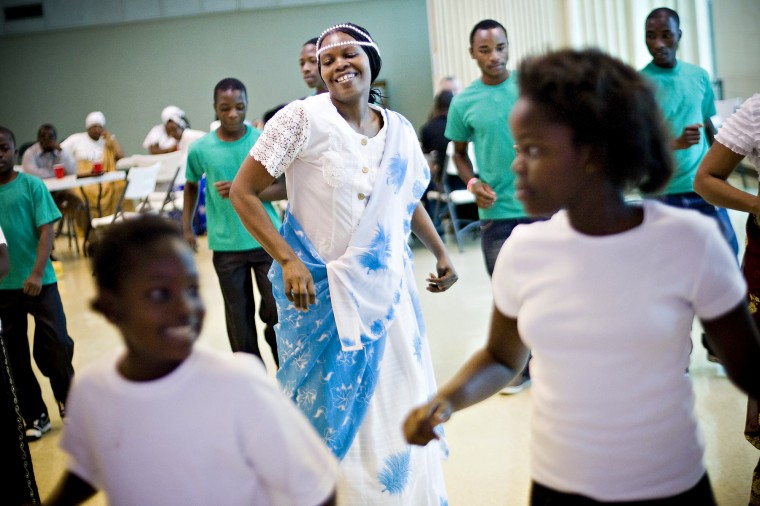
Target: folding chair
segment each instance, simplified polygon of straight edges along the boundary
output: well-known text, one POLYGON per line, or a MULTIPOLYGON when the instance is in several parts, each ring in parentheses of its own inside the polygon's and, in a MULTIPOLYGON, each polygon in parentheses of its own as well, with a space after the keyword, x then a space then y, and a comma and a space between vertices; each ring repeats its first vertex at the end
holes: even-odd
MULTIPOLYGON (((480 220, 460 216, 460 210, 470 208, 471 213, 477 211, 474 195, 465 189, 452 189, 448 177, 458 177, 457 169, 452 159, 453 155, 453 143, 449 143, 447 150, 445 161, 444 173, 442 178, 442 192, 439 197, 441 203, 445 203, 459 252, 463 252, 466 234, 478 232, 480 220)), ((477 170, 472 143, 469 143, 469 156, 476 174, 477 170)))
POLYGON ((84 249, 86 253, 91 245, 89 241, 91 232, 102 228, 114 223, 119 220, 127 219, 151 210, 148 199, 150 195, 155 189, 161 163, 157 163, 146 167, 134 167, 128 170, 125 190, 121 196, 113 214, 101 217, 92 218, 90 222, 90 227, 85 235, 85 245, 84 249), (124 210, 124 200, 130 200, 135 202, 135 212, 128 212, 124 210))
POLYGON ((151 194, 148 199, 151 208, 162 214, 171 210, 176 211, 182 209, 182 199, 183 195, 179 187, 184 184, 184 169, 187 153, 182 151, 155 155, 133 155, 117 162, 117 168, 142 167, 160 163, 160 166, 156 188, 151 194))
POLYGON ((182 187, 185 181, 185 173, 184 169, 187 153, 185 152, 175 152, 161 159, 161 167, 159 172, 156 190, 149 197, 149 201, 152 208, 157 209, 160 215, 166 212, 182 210, 183 202, 183 196, 182 187))

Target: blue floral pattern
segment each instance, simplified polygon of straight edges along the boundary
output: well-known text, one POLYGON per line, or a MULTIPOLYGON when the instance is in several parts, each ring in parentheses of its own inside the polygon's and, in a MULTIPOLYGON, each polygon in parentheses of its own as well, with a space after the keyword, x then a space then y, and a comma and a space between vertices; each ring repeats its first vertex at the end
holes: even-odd
POLYGON ((378 474, 378 481, 383 487, 382 491, 394 495, 400 495, 404 490, 408 482, 410 469, 410 450, 408 447, 406 450, 392 455, 386 459, 384 467, 378 474))

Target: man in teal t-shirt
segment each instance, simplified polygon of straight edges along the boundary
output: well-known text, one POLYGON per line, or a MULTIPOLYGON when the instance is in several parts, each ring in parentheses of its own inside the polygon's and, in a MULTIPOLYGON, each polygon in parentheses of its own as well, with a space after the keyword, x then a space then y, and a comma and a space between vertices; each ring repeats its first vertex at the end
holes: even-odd
POLYGON ((68 334, 66 320, 54 270, 50 258, 54 236, 53 224, 61 215, 51 195, 40 178, 14 171, 15 148, 15 135, 8 129, 0 126, 0 224, 6 239, 11 271, 0 282, 0 319, 10 367, 13 372, 20 409, 26 425, 25 432, 29 441, 38 439, 51 429, 50 417, 31 363, 28 335, 28 314, 34 318, 33 356, 40 372, 49 379, 61 418, 65 416, 65 402, 74 373, 72 362, 74 343, 68 334))
MULTIPOLYGON (((521 204, 515 197, 515 175, 511 168, 516 156, 515 143, 508 125, 508 117, 519 95, 516 73, 507 69, 508 55, 508 40, 506 29, 497 21, 486 19, 476 24, 470 34, 470 55, 477 62, 482 76, 453 98, 448 113, 445 136, 454 143, 454 154, 452 158, 460 177, 467 185, 467 189, 474 194, 481 222, 481 244, 488 274, 492 275, 497 256, 502 246, 517 225, 537 220, 527 216, 521 204), (468 152, 468 142, 473 142, 475 159, 478 170, 476 174, 468 152)), ((516 393, 529 384, 527 368, 503 393, 516 393)))
MULTIPOLYGON (((693 188, 694 178, 699 165, 709 148, 707 138, 700 130, 711 133, 712 125, 710 119, 716 112, 711 84, 707 72, 700 67, 677 60, 676 54, 682 34, 679 17, 676 11, 668 8, 657 8, 648 15, 645 26, 647 49, 654 59, 640 72, 654 83, 657 99, 666 121, 671 127, 675 164, 673 177, 663 194, 654 197, 667 204, 700 212, 716 220, 726 240, 734 252, 738 254, 738 242, 727 211, 705 201, 693 188)), ((708 360, 718 362, 717 358, 710 348, 703 333, 702 342, 707 351, 708 360)))
POLYGON ((517 224, 534 221, 526 216, 521 204, 515 197, 515 177, 511 167, 516 155, 513 138, 508 125, 508 117, 519 95, 516 73, 507 69, 508 55, 508 40, 505 28, 496 21, 488 19, 477 23, 470 33, 470 54, 481 70, 481 77, 453 98, 448 113, 445 136, 454 143, 454 154, 452 158, 460 177, 475 196, 481 222, 481 243, 488 273, 492 274, 496 258, 503 243, 517 224), (477 174, 468 153, 468 142, 473 143, 477 174))
MULTIPOLYGON (((216 130, 208 133, 190 146, 188 154, 184 195, 183 224, 184 233, 191 246, 198 247, 191 222, 198 202, 199 181, 206 175, 205 200, 209 250, 213 250, 213 262, 223 295, 228 336, 232 350, 251 353, 261 357, 255 320, 255 305, 251 273, 253 272, 261 298, 259 316, 265 325, 264 336, 271 349, 275 363, 279 364, 274 327, 278 321, 276 305, 267 275, 273 259, 245 229, 229 200, 229 189, 238 170, 260 133, 244 122, 248 103, 246 87, 235 78, 226 78, 219 82, 214 89, 214 110, 221 124, 216 130)), ((280 218, 270 201, 285 198, 284 185, 280 183, 272 186, 262 198, 270 218, 276 227, 280 227, 280 218)))
POLYGON ((678 13, 668 8, 657 8, 649 14, 646 21, 646 43, 653 60, 641 70, 641 74, 648 78, 655 86, 656 97, 666 121, 671 128, 673 152, 675 164, 673 177, 663 193, 655 197, 668 204, 679 207, 693 209, 715 218, 734 253, 738 252, 737 239, 726 210, 707 203, 693 189, 694 178, 698 167, 709 148, 707 134, 711 134, 712 126, 710 119, 716 112, 710 79, 706 71, 698 66, 677 60, 676 54, 682 33, 678 13))

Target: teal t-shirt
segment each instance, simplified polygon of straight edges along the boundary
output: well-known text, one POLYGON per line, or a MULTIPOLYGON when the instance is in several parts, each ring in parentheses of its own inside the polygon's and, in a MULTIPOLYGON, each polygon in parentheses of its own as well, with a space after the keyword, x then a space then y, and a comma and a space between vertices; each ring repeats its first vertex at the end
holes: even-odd
MULTIPOLYGON (((703 124, 716 113, 713 93, 709 76, 705 70, 697 66, 677 60, 675 68, 662 68, 651 62, 641 70, 641 74, 654 83, 657 101, 670 128, 673 138, 679 137, 686 126, 697 123, 703 124)), ((699 143, 686 149, 673 151, 675 164, 673 177, 662 194, 671 194, 693 192, 693 182, 698 167, 709 148, 708 142, 704 131, 702 129, 699 143)))
MULTIPOLYGON (((221 181, 232 181, 237 173, 239 168, 260 134, 257 130, 246 124, 246 133, 238 140, 231 142, 225 142, 219 139, 214 131, 208 133, 190 145, 186 167, 186 180, 198 183, 206 174, 205 201, 209 248, 213 251, 243 251, 262 247, 248 232, 228 199, 223 199, 214 188, 214 183, 221 181)), ((281 224, 280 218, 271 203, 263 202, 264 206, 275 227, 279 228, 281 224)))
POLYGON ((508 117, 519 95, 516 71, 511 71, 508 79, 499 85, 486 85, 479 78, 452 99, 448 114, 445 135, 449 140, 456 142, 472 142, 479 178, 491 186, 497 196, 496 202, 489 209, 479 209, 480 219, 511 219, 527 216, 521 204, 515 197, 515 176, 511 168, 515 156, 514 141, 508 123, 508 117))
MULTIPOLYGON (((61 214, 43 181, 37 177, 22 173, 18 173, 15 179, 4 185, 0 185, 0 225, 6 238, 10 264, 10 270, 7 276, 0 281, 0 289, 9 290, 22 289, 24 282, 29 276, 36 261, 40 236, 39 227, 53 222, 61 218, 61 214)), ((51 261, 48 257, 42 280, 43 285, 54 284, 57 280, 51 261)))

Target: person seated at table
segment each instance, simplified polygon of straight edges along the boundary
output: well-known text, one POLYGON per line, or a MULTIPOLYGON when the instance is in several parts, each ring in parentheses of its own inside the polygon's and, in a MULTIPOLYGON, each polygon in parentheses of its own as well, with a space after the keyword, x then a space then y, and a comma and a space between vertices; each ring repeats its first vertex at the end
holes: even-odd
POLYGON ((62 149, 57 139, 57 131, 53 125, 47 123, 40 126, 37 133, 37 141, 25 151, 22 160, 23 172, 43 178, 48 178, 55 177, 54 168, 55 164, 63 164, 65 174, 76 174, 77 170, 77 164, 73 157, 67 152, 62 149))
MULTIPOLYGON (((65 175, 77 174, 77 163, 69 153, 63 150, 57 140, 57 131, 53 125, 47 123, 40 126, 37 133, 37 142, 28 148, 24 153, 22 161, 23 172, 45 179, 55 177, 54 166, 63 163, 65 175)), ((82 233, 86 229, 89 219, 87 215, 85 202, 76 191, 68 190, 61 190, 52 193, 53 198, 64 219, 72 216, 78 228, 82 233)))
POLYGON ((104 157, 104 152, 107 147, 113 151, 115 160, 125 157, 122 148, 116 138, 105 129, 106 123, 106 119, 104 115, 101 111, 95 111, 88 114, 85 121, 86 131, 72 134, 60 143, 61 148, 72 156, 80 166, 84 164, 80 162, 105 162, 104 157))
POLYGON ((178 150, 178 143, 179 139, 175 134, 176 127, 180 127, 179 135, 181 136, 181 130, 187 127, 187 123, 184 111, 178 107, 170 104, 161 111, 161 124, 156 125, 151 128, 143 142, 143 147, 147 149, 150 154, 161 154, 173 152, 178 150))
MULTIPOLYGON (((106 119, 102 111, 95 111, 88 114, 85 122, 86 132, 72 134, 60 144, 63 150, 69 152, 77 162, 78 168, 78 173, 90 173, 93 169, 93 163, 102 162, 102 172, 108 172, 114 170, 116 161, 124 157, 123 149, 114 136, 105 129, 106 119)), ((118 181, 98 186, 83 187, 82 191, 86 194, 90 205, 90 209, 93 216, 101 216, 113 213, 124 188, 125 181, 118 181)))
POLYGON ((186 154, 189 146, 195 141, 204 136, 206 132, 190 128, 190 123, 186 116, 179 116, 173 115, 168 122, 166 128, 169 134, 176 142, 176 150, 184 152, 186 154))

